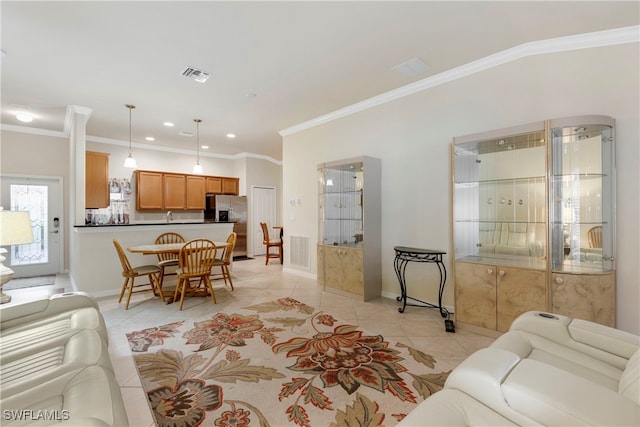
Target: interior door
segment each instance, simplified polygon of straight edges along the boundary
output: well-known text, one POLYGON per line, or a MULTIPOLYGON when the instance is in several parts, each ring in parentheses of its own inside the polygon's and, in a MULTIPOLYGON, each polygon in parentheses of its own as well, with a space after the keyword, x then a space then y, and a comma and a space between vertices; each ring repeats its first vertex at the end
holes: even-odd
POLYGON ((12 176, 0 176, 0 205, 7 210, 29 211, 33 229, 34 243, 12 246, 7 254, 5 264, 15 271, 14 277, 29 277, 56 274, 62 271, 63 218, 61 217, 62 205, 59 178, 26 177, 12 176))
POLYGON ((266 253, 263 241, 263 234, 260 226, 260 222, 266 222, 269 228, 270 238, 272 233, 278 232, 271 227, 281 224, 276 224, 277 220, 276 215, 276 190, 272 187, 252 187, 252 209, 253 249, 253 255, 263 255, 266 253))

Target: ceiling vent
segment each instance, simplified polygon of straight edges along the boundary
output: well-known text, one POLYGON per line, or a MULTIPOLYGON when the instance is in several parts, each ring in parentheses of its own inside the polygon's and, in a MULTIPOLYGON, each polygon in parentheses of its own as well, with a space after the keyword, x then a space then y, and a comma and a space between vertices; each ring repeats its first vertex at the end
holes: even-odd
POLYGON ((424 73, 431 68, 419 58, 414 58, 405 62, 392 67, 392 70, 401 74, 406 77, 412 77, 424 73))
POLYGON ((197 82, 201 82, 202 83, 206 81, 211 75, 211 74, 205 71, 197 69, 193 67, 187 67, 180 73, 184 76, 191 78, 197 82))

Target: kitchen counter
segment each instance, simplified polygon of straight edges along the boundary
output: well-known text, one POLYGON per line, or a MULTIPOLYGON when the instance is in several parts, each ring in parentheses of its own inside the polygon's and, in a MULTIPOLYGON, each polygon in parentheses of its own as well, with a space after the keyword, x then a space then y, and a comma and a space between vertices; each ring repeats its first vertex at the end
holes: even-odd
MULTIPOLYGON (((70 276, 74 290, 87 292, 96 297, 111 295, 117 296, 121 289, 123 281, 121 266, 112 240, 117 239, 124 248, 132 246, 154 243, 157 236, 168 231, 174 231, 180 234, 187 240, 198 238, 205 238, 215 241, 225 241, 233 229, 233 223, 215 223, 159 222, 158 223, 95 225, 75 226, 72 233, 71 260, 71 267, 70 276)), ((154 256, 126 253, 132 265, 156 264, 158 258, 154 256)))

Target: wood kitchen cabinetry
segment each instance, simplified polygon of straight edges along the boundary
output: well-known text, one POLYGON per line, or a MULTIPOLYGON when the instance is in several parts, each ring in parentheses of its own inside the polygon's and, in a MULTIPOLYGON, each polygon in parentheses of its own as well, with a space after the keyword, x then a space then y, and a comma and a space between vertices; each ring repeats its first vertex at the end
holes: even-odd
POLYGON ((110 205, 109 182, 109 154, 105 153, 86 151, 85 162, 85 208, 90 209, 104 208, 110 205))
POLYGON ((163 205, 164 209, 173 210, 181 210, 186 209, 186 176, 181 174, 173 174, 165 173, 163 176, 163 205))
POLYGON ((205 178, 206 182, 206 193, 210 193, 230 195, 239 195, 239 178, 227 177, 220 177, 210 176, 205 178))
POLYGON ((200 176, 186 175, 186 209, 192 209, 201 210, 205 209, 205 177, 200 176))
POLYGON ((163 175, 161 172, 141 171, 136 171, 136 206, 138 210, 159 210, 164 208, 163 197, 163 175))
POLYGON ((503 332, 508 330, 513 320, 524 312, 532 310, 548 311, 615 326, 614 214, 614 174, 613 119, 601 115, 550 120, 512 128, 455 138, 452 151, 454 196, 453 211, 454 259, 456 320, 462 324, 503 332), (596 247, 591 236, 593 228, 601 230, 601 240, 596 247))
POLYGON ((334 291, 366 301, 381 295, 381 257, 380 212, 381 208, 380 189, 381 183, 380 160, 369 157, 360 157, 336 162, 324 163, 318 166, 319 182, 319 209, 318 270, 318 282, 323 285, 325 290, 334 291))
POLYGON ((225 177, 218 177, 138 170, 136 174, 136 210, 205 210, 205 197, 207 193, 238 195, 239 185, 239 178, 225 177))

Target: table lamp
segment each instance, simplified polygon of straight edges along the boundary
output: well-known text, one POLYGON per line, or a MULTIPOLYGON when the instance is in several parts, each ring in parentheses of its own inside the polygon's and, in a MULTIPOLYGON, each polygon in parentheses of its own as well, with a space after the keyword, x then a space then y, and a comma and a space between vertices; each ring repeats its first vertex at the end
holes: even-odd
POLYGON ((0 209, 0 304, 10 302, 11 297, 2 292, 1 288, 8 282, 9 282, 14 274, 14 271, 4 265, 5 258, 4 254, 8 252, 4 246, 25 244, 33 242, 32 224, 30 218, 29 212, 24 211, 8 211, 0 209))

